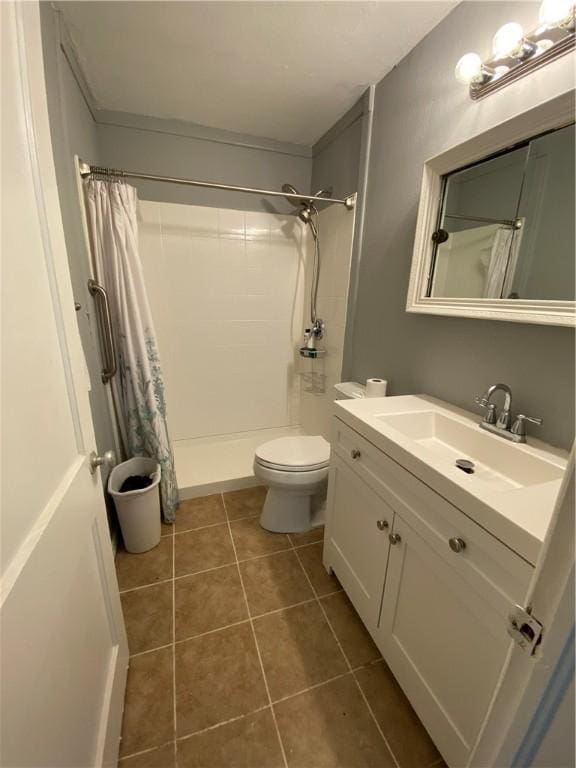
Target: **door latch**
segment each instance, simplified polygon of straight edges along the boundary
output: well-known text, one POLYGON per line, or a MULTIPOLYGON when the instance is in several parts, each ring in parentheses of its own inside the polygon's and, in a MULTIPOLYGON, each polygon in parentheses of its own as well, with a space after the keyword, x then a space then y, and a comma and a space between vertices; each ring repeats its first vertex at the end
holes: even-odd
POLYGON ((543 625, 530 614, 530 610, 516 604, 508 614, 508 619, 507 632, 517 645, 518 645, 529 655, 533 654, 542 637, 543 625))

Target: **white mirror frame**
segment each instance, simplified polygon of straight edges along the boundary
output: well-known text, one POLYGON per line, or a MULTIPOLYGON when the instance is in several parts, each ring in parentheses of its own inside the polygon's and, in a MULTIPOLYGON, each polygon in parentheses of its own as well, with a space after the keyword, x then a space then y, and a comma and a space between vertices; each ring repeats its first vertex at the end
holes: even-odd
POLYGON ((442 193, 442 177, 447 174, 494 154, 498 151, 545 132, 575 122, 575 105, 574 90, 542 104, 503 123, 427 161, 424 168, 406 309, 409 312, 563 326, 576 326, 576 301, 521 300, 496 299, 436 298, 426 296, 429 275, 433 262, 433 248, 432 235, 436 228, 442 193))

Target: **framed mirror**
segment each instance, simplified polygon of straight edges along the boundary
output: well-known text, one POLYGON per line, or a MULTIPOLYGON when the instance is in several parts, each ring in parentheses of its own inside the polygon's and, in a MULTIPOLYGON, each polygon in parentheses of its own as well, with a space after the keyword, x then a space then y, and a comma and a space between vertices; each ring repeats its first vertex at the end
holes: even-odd
POLYGON ((575 131, 572 95, 558 100, 555 110, 541 108, 501 126, 428 162, 425 167, 407 306, 407 311, 562 325, 575 325, 576 310, 575 173, 575 131))

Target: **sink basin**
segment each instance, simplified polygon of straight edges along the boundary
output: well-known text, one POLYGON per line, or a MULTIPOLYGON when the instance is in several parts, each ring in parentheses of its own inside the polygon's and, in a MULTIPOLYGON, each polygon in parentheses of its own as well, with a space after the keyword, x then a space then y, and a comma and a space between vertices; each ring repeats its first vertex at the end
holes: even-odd
POLYGON ((535 563, 550 521, 567 463, 567 452, 547 445, 529 435, 527 444, 516 444, 481 429, 479 425, 481 417, 426 395, 408 395, 391 397, 335 401, 335 415, 373 444, 418 480, 427 485, 531 563, 535 563), (468 474, 456 466, 457 459, 473 462, 473 473, 468 474))
POLYGON ((562 478, 563 468, 525 452, 519 451, 517 445, 505 442, 502 438, 496 438, 501 442, 496 442, 493 436, 481 430, 477 424, 470 425, 434 410, 375 416, 378 420, 409 438, 439 459, 455 467, 457 459, 464 459, 474 463, 473 473, 468 475, 471 479, 488 484, 494 490, 507 490, 549 482, 562 478))

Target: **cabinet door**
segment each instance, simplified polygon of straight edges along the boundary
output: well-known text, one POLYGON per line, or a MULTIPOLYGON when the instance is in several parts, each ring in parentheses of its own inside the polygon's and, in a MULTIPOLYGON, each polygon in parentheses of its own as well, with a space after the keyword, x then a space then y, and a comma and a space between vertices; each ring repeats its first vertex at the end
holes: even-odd
POLYGON ((381 614, 376 640, 388 664, 449 765, 464 766, 478 734, 510 645, 501 611, 463 579, 434 548, 400 517, 396 514, 392 536, 397 542, 391 547, 381 614))
POLYGON ((324 566, 333 569, 365 624, 373 632, 376 628, 379 614, 389 549, 388 533, 392 527, 394 514, 391 508, 337 456, 333 454, 331 460, 328 500, 328 510, 324 554, 324 566))

